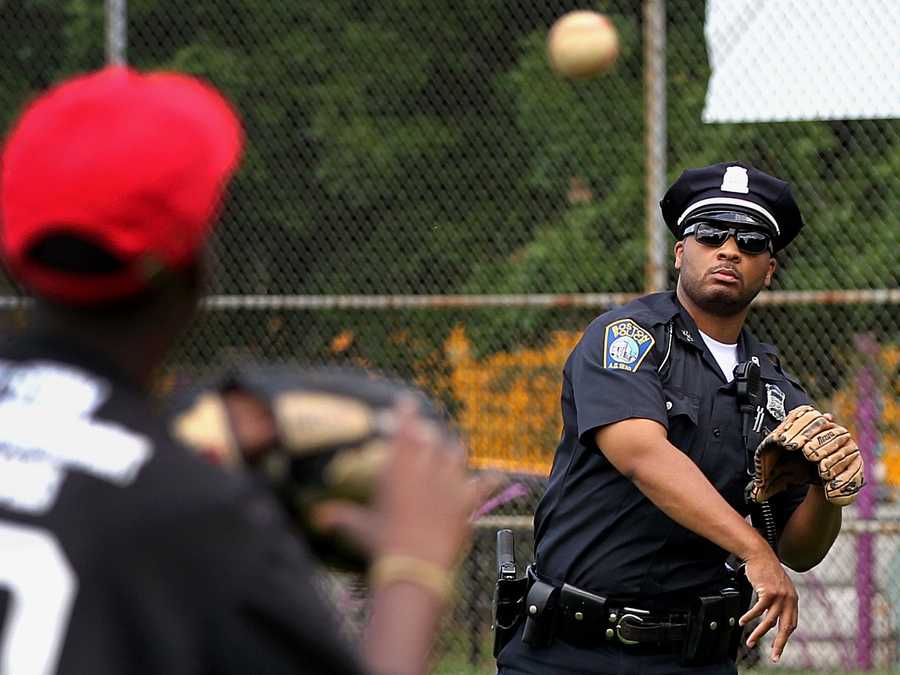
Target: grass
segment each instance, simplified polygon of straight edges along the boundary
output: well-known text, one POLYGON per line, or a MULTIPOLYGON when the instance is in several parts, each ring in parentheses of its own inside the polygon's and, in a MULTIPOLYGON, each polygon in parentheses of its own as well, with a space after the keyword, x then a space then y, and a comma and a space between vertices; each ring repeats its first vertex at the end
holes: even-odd
MULTIPOLYGON (((479 650, 480 661, 474 665, 469 662, 470 644, 466 635, 455 633, 445 635, 440 654, 429 673, 433 675, 496 675, 496 667, 491 655, 491 637, 487 634, 479 650)), ((776 667, 766 668, 739 668, 739 675, 900 675, 900 669, 888 671, 849 671, 837 669, 827 670, 794 670, 776 667)))
POLYGON ((481 666, 474 666, 470 665, 465 657, 458 655, 447 655, 436 664, 434 669, 430 671, 431 675, 495 675, 496 669, 489 665, 481 666))
MULTIPOLYGON (((443 659, 430 671, 432 675, 496 675, 496 670, 492 665, 474 666, 470 665, 464 657, 457 655, 449 655, 443 659)), ((798 671, 779 669, 752 669, 739 671, 743 675, 891 675, 890 671, 871 671, 864 673, 853 671, 798 671)), ((894 675, 899 671, 892 671, 894 675)))
MULTIPOLYGON (((496 675, 496 670, 493 661, 487 660, 475 666, 471 665, 465 655, 457 652, 448 652, 438 661, 430 672, 431 675, 496 675)), ((779 668, 762 669, 740 670, 741 675, 893 675, 900 671, 869 671, 865 673, 854 671, 826 671, 822 670, 808 671, 787 670, 779 668)))

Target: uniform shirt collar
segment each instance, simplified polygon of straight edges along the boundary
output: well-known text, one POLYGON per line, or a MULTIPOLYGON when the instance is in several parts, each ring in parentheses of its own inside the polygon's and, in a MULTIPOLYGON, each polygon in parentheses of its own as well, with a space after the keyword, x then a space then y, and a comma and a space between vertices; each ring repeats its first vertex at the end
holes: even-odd
POLYGON ((678 300, 675 291, 671 291, 671 299, 675 317, 673 328, 675 337, 688 346, 700 351, 704 351, 704 343, 699 330, 694 320, 689 313, 681 304, 678 300))
MULTIPOLYGON (((761 378, 770 380, 780 378, 775 364, 779 363, 778 350, 771 344, 760 342, 745 325, 742 329, 738 339, 738 363, 748 360, 755 355, 759 361, 761 378)), ((674 336, 687 346, 706 353, 705 345, 695 322, 688 312, 678 301, 674 291, 672 291, 670 301, 675 318, 673 328, 674 336)))
MULTIPOLYGON (((684 344, 701 352, 705 351, 702 338, 694 320, 678 300, 674 290, 645 295, 645 303, 657 312, 661 320, 666 321, 673 319, 673 335, 684 344)), ((738 352, 739 362, 756 355, 760 363, 761 377, 765 379, 778 379, 779 375, 775 364, 780 362, 778 351, 773 345, 759 341, 745 325, 741 331, 738 342, 738 352)))

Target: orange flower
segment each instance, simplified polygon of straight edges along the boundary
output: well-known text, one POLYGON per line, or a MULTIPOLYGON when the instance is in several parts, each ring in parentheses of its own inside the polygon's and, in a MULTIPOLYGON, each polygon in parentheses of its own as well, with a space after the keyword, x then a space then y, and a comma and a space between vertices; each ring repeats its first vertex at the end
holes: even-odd
POLYGON ((471 466, 540 474, 548 473, 560 432, 559 404, 562 367, 566 358, 580 337, 579 333, 556 332, 544 347, 532 349, 523 348, 510 352, 500 352, 480 360, 473 357, 471 345, 463 326, 455 326, 444 344, 444 352, 451 369, 449 375, 435 380, 436 394, 449 396, 459 404, 457 421, 469 444, 471 466))
POLYGON ((335 354, 342 353, 349 349, 353 343, 355 335, 353 331, 349 329, 342 331, 331 340, 330 347, 330 351, 335 354))

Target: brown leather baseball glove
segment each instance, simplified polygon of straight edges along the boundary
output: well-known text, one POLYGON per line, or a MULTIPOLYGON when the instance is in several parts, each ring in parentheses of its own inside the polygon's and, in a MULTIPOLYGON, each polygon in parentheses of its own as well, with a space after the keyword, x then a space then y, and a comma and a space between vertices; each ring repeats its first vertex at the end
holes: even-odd
POLYGON ((370 501, 377 481, 388 461, 394 406, 401 396, 416 402, 421 416, 435 423, 443 433, 451 433, 444 418, 422 392, 409 384, 375 377, 364 371, 333 367, 301 368, 272 366, 244 368, 215 379, 186 394, 175 405, 170 418, 174 435, 183 443, 216 463, 235 469, 248 469, 269 486, 300 528, 314 552, 326 563, 354 571, 366 568, 367 555, 352 542, 318 531, 310 516, 318 503, 336 499, 366 504, 370 501))
POLYGON ((757 502, 762 502, 790 487, 811 483, 824 485, 826 499, 837 505, 844 506, 853 502, 863 484, 863 462, 858 447, 846 429, 833 422, 824 414, 809 405, 794 408, 778 426, 757 447, 754 457, 754 478, 748 486, 748 497, 757 502))
POLYGON ((853 503, 864 484, 864 463, 858 446, 847 429, 835 424, 830 427, 817 433, 803 446, 803 452, 807 460, 816 464, 819 477, 824 486, 825 495, 829 502, 841 506, 853 503))

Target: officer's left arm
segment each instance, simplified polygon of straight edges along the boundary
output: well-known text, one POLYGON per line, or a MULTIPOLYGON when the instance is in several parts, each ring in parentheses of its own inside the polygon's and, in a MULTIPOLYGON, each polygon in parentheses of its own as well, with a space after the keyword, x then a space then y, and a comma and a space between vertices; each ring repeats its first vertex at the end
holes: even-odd
POLYGON ((831 503, 826 500, 822 485, 809 485, 806 495, 787 520, 779 540, 779 556, 788 567, 799 572, 807 571, 822 561, 834 542, 840 530, 842 519, 842 508, 831 503))

